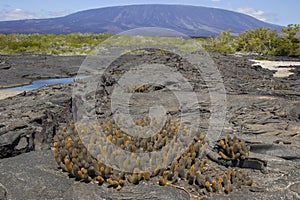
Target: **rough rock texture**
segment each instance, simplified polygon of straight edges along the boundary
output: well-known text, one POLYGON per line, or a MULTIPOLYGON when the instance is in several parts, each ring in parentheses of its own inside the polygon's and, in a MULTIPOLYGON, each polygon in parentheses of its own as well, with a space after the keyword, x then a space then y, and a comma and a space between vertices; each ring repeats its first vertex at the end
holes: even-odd
POLYGON ((24 154, 14 157, 0 160, 0 172, 1 176, 0 181, 0 199, 10 199, 14 200, 27 199, 78 199, 78 200, 85 199, 126 199, 130 200, 139 199, 161 199, 168 200, 177 199, 181 200, 189 199, 189 194, 183 190, 172 187, 161 187, 156 184, 145 182, 136 186, 126 187, 120 192, 112 188, 102 187, 91 183, 87 184, 82 182, 78 182, 73 178, 69 178, 66 174, 57 169, 57 165, 54 159, 53 152, 49 150, 47 151, 38 151, 24 154))
POLYGON ((49 149, 59 123, 64 122, 68 119, 70 114, 71 90, 70 86, 55 85, 57 86, 41 88, 40 90, 30 91, 21 94, 14 97, 10 97, 0 101, 0 158, 10 157, 22 153, 34 150, 49 149))
MULTIPOLYGON (((258 66, 253 66, 248 57, 225 56, 217 54, 211 54, 217 65, 223 78, 227 94, 227 117, 225 127, 222 133, 222 138, 227 134, 235 134, 251 146, 251 157, 267 160, 268 166, 263 172, 252 169, 251 176, 254 181, 253 186, 236 189, 228 195, 222 194, 212 194, 206 198, 219 199, 299 199, 300 167, 300 80, 298 67, 293 70, 294 74, 287 78, 273 78, 273 71, 265 70, 258 66)), ((54 198, 61 199, 68 198, 75 199, 83 195, 87 199, 131 199, 138 199, 140 195, 153 194, 150 199, 164 199, 162 190, 181 195, 182 199, 188 199, 189 195, 185 191, 167 187, 160 187, 154 184, 149 187, 142 184, 129 188, 124 187, 120 193, 110 188, 76 182, 58 170, 50 151, 31 152, 11 158, 7 157, 34 150, 49 149, 54 135, 60 123, 65 123, 70 117, 70 109, 72 85, 57 85, 43 88, 0 101, 0 156, 5 159, 0 160, 0 196, 15 199, 39 199, 54 198), (128 195, 128 198, 122 195, 128 195)), ((204 100, 202 107, 202 117, 207 117, 209 113, 208 106, 204 100)), ((171 99, 167 99, 169 103, 169 111, 173 113, 176 109, 171 99)), ((142 104, 143 98, 136 98, 133 102, 142 104)), ((1 73, 0 84, 5 85, 2 80, 7 80, 1 73)), ((194 88, 201 95, 204 90, 200 88, 194 88)), ((193 78, 192 73, 186 72, 187 76, 193 78)), ((143 97, 146 93, 138 93, 139 97, 143 97)), ((203 123, 202 130, 206 129, 207 124, 203 123)), ((138 109, 132 111, 138 113, 138 109)))

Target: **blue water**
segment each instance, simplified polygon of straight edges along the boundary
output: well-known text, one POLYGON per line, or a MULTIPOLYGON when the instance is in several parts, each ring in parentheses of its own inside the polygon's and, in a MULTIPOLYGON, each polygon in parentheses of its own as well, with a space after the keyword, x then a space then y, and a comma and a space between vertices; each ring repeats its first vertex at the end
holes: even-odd
POLYGON ((82 78, 86 78, 88 76, 73 76, 75 77, 63 78, 57 78, 41 80, 37 80, 32 82, 31 84, 17 87, 9 88, 5 89, 8 90, 27 90, 25 91, 37 89, 43 86, 49 85, 60 84, 67 84, 73 82, 74 79, 82 78))

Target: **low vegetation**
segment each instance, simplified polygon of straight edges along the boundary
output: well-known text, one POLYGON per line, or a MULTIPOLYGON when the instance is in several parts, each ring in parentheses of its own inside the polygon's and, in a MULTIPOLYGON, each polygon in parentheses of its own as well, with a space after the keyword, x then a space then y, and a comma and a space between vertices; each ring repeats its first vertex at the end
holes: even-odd
POLYGON ((164 45, 170 44, 174 45, 183 51, 196 51, 199 44, 204 47, 207 51, 223 53, 224 54, 230 54, 238 52, 247 53, 256 53, 262 55, 287 56, 294 57, 300 57, 300 34, 299 36, 300 25, 291 24, 281 29, 280 33, 274 30, 267 28, 261 28, 245 31, 237 36, 232 36, 231 31, 226 31, 221 33, 216 37, 204 39, 197 39, 183 40, 180 38, 175 38, 140 36, 135 37, 125 36, 121 36, 111 37, 111 34, 101 34, 85 33, 87 34, 74 33, 66 35, 44 34, 0 34, 0 54, 43 54, 66 55, 86 55, 93 54, 95 51, 97 46, 101 44, 110 45, 112 44, 117 45, 139 44, 164 45))
POLYGON ((288 56, 293 57, 300 57, 300 37, 299 33, 300 25, 291 24, 286 27, 282 29, 280 34, 277 31, 266 28, 260 28, 252 30, 247 30, 235 37, 231 35, 231 31, 222 32, 218 37, 208 39, 205 44, 205 48, 209 51, 224 53, 226 54, 238 52, 251 53, 256 53, 262 55, 288 56))
POLYGON ((23 53, 28 54, 43 54, 66 55, 80 55, 91 54, 92 50, 103 41, 112 36, 109 34, 99 34, 87 33, 85 34, 74 33, 66 35, 44 34, 10 34, 6 35, 4 34, 0 34, 0 54, 21 54, 23 53))

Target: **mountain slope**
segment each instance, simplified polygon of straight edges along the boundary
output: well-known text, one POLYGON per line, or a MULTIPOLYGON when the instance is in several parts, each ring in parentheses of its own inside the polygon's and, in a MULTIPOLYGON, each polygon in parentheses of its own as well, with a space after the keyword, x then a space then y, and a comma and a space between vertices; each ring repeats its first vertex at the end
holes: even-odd
POLYGON ((190 36, 207 36, 219 34, 220 32, 231 29, 234 33, 238 34, 245 30, 263 27, 267 27, 278 30, 282 27, 275 25, 266 23, 244 14, 220 9, 195 6, 175 5, 131 5, 129 6, 121 6, 102 8, 83 11, 79 12, 63 17, 47 19, 37 19, 0 22, 0 33, 48 33, 65 34, 75 32, 113 33, 117 33, 135 28, 144 27, 160 27, 172 29, 190 36))

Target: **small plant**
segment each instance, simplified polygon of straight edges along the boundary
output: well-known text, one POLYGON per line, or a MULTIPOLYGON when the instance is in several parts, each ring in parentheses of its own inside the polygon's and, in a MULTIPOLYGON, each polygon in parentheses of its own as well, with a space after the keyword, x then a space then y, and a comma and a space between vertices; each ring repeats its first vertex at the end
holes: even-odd
POLYGON ((254 59, 256 60, 262 60, 271 61, 275 61, 275 60, 269 57, 261 56, 259 56, 254 59))
POLYGON ((135 86, 131 86, 130 92, 140 93, 144 93, 149 91, 149 86, 145 85, 137 86, 133 85, 135 86))

